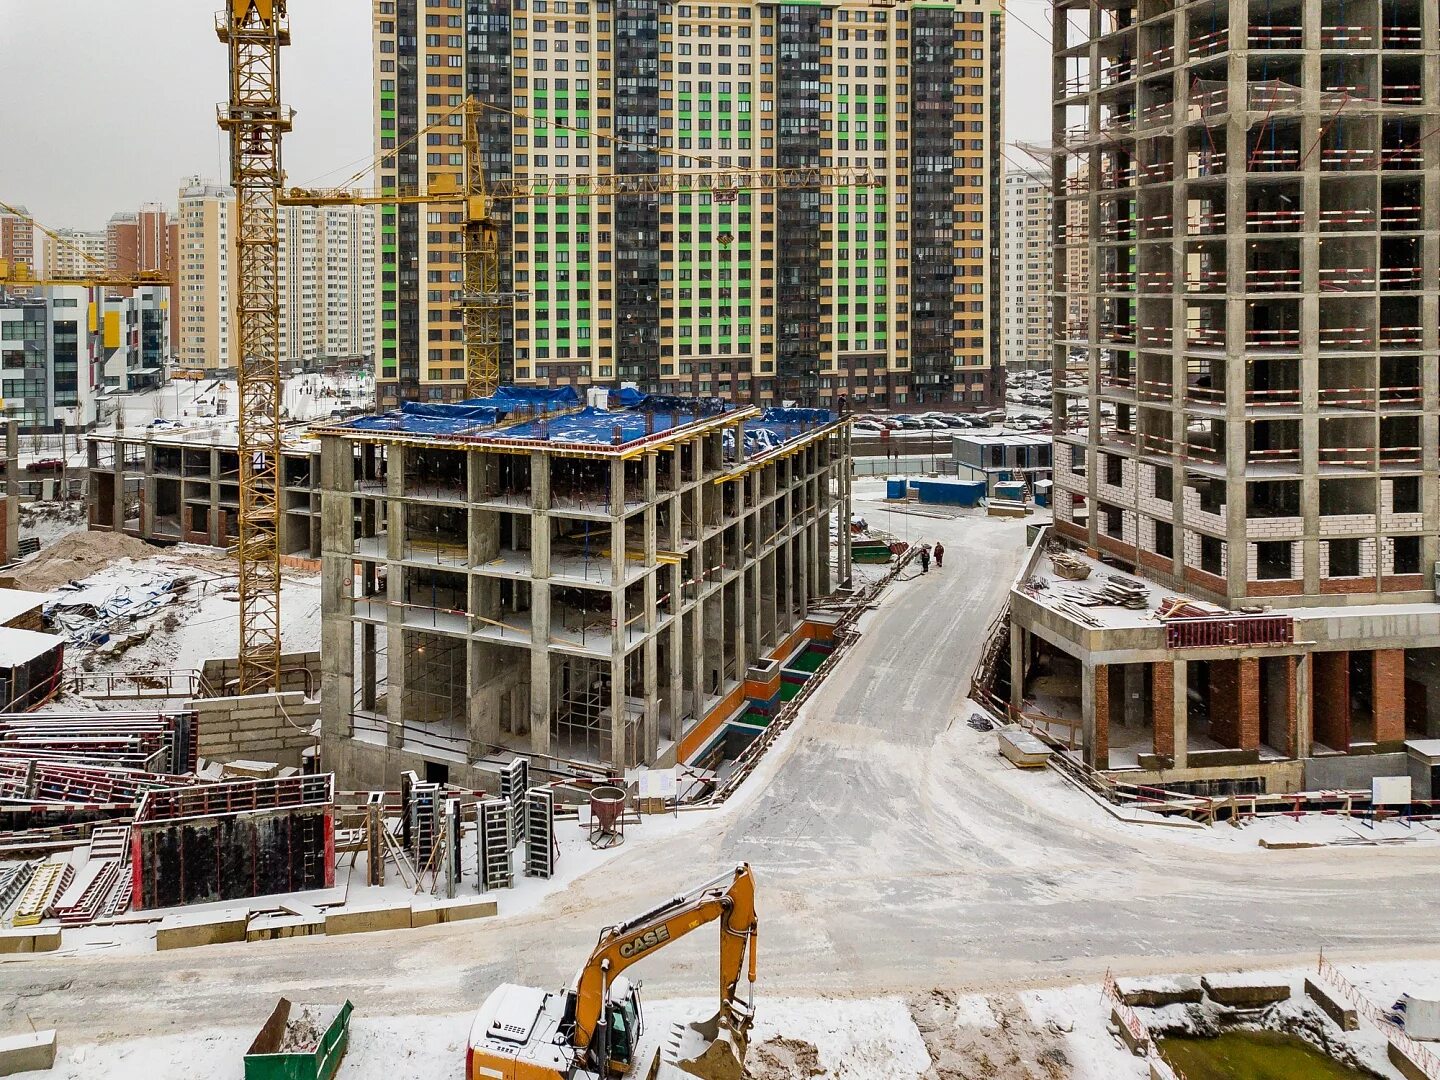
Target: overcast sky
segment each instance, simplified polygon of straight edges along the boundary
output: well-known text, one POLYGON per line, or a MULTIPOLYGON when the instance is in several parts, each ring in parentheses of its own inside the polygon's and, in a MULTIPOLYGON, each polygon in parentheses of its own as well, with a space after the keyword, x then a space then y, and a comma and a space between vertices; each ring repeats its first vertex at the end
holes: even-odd
MULTIPOLYGON (((97 229, 117 210, 131 210, 150 200, 174 207, 180 182, 189 175, 224 178, 227 152, 215 120, 215 105, 227 95, 225 47, 213 33, 213 14, 222 0, 0 0, 0 200, 24 205, 46 226, 97 229)), ((282 52, 282 95, 296 113, 294 132, 284 140, 284 163, 291 183, 345 180, 371 153, 370 0, 291 0, 292 45, 282 52)), ((1007 139, 1049 139, 1048 66, 1045 41, 1019 21, 1048 34, 1046 0, 1010 0, 1007 48, 1007 139)), ((1031 160, 1011 149, 1012 160, 1029 165, 1031 160)))

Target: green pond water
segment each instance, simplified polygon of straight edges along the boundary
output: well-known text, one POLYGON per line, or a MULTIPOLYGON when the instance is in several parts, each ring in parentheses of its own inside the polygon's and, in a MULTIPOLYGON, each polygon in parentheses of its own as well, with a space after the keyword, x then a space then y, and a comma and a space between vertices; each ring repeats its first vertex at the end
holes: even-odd
POLYGON ((1232 1030, 1210 1038, 1164 1037, 1156 1042, 1163 1055, 1190 1080, 1371 1080, 1374 1074, 1344 1066, 1295 1035, 1269 1031, 1232 1030))

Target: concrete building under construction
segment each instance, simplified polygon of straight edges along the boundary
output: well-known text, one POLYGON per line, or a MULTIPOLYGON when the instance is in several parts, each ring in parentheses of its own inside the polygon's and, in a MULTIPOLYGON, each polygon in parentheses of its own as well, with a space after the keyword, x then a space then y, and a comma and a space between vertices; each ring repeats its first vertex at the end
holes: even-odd
POLYGON ((460 783, 484 783, 490 762, 525 752, 541 766, 555 759, 618 767, 683 760, 743 703, 758 667, 779 687, 779 654, 806 632, 808 606, 848 575, 848 545, 832 564, 831 530, 849 521, 848 423, 824 410, 773 410, 649 397, 627 408, 572 406, 506 397, 456 405, 423 404, 314 429, 322 448, 323 757, 349 784, 393 783, 403 769, 460 783))
POLYGON ((1125 767, 1142 782, 1243 782, 1279 791, 1402 772, 1405 740, 1440 735, 1440 605, 1436 605, 1440 305, 1440 25, 1435 4, 1418 0, 1056 0, 1054 25, 1056 536, 1144 578, 1151 610, 1168 595, 1180 601, 1174 618, 1091 607, 1095 585, 1049 576, 1039 557, 1012 595, 1013 706, 1041 700, 1083 721, 1084 758, 1098 769, 1125 767), (1081 251, 1091 272, 1076 278, 1063 269, 1081 251))

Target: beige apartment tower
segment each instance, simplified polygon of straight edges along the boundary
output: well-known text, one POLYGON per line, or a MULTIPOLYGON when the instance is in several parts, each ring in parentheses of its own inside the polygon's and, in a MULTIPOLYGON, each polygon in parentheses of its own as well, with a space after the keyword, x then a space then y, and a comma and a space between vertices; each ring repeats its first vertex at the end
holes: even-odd
POLYGON ((177 365, 184 369, 212 371, 230 370, 236 361, 231 306, 235 282, 234 191, 227 186, 195 178, 180 189, 178 201, 178 336, 177 365))

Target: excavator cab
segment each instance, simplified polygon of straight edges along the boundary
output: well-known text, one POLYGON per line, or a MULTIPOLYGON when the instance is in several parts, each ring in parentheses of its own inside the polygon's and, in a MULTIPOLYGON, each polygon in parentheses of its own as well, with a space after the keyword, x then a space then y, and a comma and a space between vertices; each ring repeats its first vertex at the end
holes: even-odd
POLYGON ((641 986, 620 975, 610 987, 606 1012, 607 1020, 604 1036, 595 1042, 607 1044, 605 1052, 609 1074, 617 1076, 627 1074, 635 1063, 635 1053, 644 1029, 640 995, 641 986))

